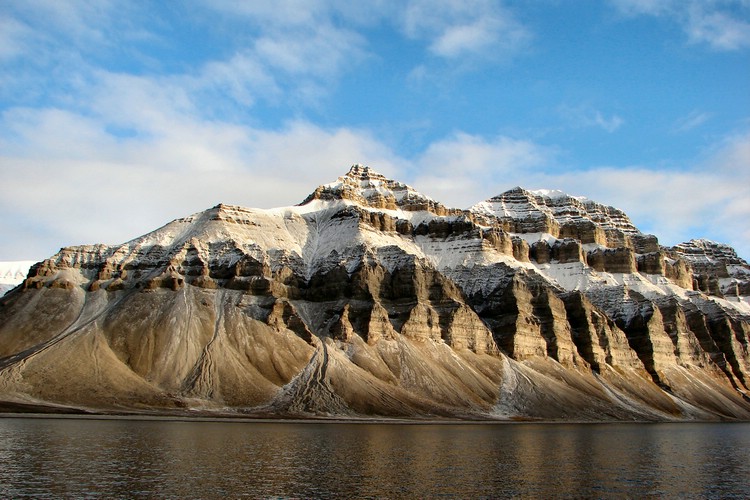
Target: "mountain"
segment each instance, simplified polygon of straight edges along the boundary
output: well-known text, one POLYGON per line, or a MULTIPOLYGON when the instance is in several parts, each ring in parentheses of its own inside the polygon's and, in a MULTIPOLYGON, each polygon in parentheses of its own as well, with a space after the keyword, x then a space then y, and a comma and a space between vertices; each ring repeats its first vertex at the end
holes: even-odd
POLYGON ((7 261, 5 262, 0 262, 0 296, 1 296, 22 283, 25 279, 29 268, 36 262, 32 261, 7 261))
POLYGON ((655 236, 644 234, 618 209, 556 191, 528 191, 518 187, 464 210, 449 208, 407 186, 357 164, 335 182, 318 187, 298 206, 261 210, 223 204, 179 220, 120 246, 92 245, 66 248, 32 267, 24 283, 0 299, 0 407, 18 410, 163 413, 295 417, 301 416, 582 420, 749 420, 750 266, 729 247, 699 239, 671 248, 660 246, 655 236))

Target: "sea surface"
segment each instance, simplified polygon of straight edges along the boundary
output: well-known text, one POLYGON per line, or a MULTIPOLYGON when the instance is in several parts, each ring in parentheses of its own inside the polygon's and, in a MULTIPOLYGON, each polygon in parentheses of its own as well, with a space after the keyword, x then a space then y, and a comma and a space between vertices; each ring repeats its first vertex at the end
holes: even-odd
POLYGON ((208 422, 204 421, 46 418, 0 418, 0 498, 528 498, 750 498, 750 424, 411 424, 208 422))

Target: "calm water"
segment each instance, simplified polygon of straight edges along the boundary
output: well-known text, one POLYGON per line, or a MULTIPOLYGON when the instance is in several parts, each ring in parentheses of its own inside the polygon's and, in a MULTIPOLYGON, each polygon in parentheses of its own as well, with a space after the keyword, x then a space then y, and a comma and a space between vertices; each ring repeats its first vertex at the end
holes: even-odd
POLYGON ((319 424, 47 419, 0 418, 0 497, 171 498, 315 498, 536 497, 613 497, 750 498, 750 424, 587 424, 441 425, 319 424))

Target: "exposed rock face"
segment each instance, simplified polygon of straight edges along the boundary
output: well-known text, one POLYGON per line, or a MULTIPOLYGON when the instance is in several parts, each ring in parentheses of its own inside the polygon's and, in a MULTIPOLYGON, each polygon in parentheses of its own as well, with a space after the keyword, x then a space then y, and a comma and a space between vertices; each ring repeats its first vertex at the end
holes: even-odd
POLYGON ((616 246, 631 245, 629 236, 641 234, 627 216, 620 210, 602 205, 582 197, 574 197, 558 191, 529 191, 518 187, 476 205, 470 209, 476 215, 489 220, 497 220, 506 230, 516 233, 547 233, 560 238, 573 238, 584 244, 596 243, 608 246, 616 246))
POLYGON ((750 295, 750 265, 743 259, 737 256, 735 250, 726 245, 703 239, 697 239, 677 245, 672 250, 675 255, 688 263, 694 271, 694 288, 713 295, 732 297, 741 297, 750 295))
POLYGON ((342 199, 351 201, 367 207, 394 210, 399 209, 407 211, 429 211, 438 215, 443 215, 461 213, 457 209, 449 210, 441 204, 418 192, 405 184, 391 180, 363 165, 354 165, 346 175, 339 178, 336 182, 318 187, 310 196, 303 201, 302 206, 314 200, 335 200, 342 199))
POLYGON ((747 264, 725 247, 692 243, 669 249, 659 247, 655 237, 640 233, 620 210, 556 192, 531 192, 517 188, 467 210, 450 209, 359 164, 334 183, 319 187, 299 206, 265 211, 222 205, 174 222, 121 246, 92 245, 68 248, 32 267, 23 285, 0 300, 0 402, 106 411, 202 411, 272 416, 311 415, 612 420, 748 419, 750 307, 744 283, 747 264))
POLYGON ((629 248, 623 247, 612 249, 598 249, 594 250, 587 255, 587 262, 595 271, 613 273, 623 273, 628 274, 636 272, 636 266, 635 253, 629 248))

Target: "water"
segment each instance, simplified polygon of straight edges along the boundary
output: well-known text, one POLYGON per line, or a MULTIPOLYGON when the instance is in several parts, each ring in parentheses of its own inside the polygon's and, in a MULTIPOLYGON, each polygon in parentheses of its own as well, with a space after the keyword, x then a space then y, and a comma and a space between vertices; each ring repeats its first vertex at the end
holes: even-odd
POLYGON ((750 424, 587 424, 425 425, 204 422, 119 420, 0 418, 0 498, 392 498, 605 497, 750 498, 750 424))

